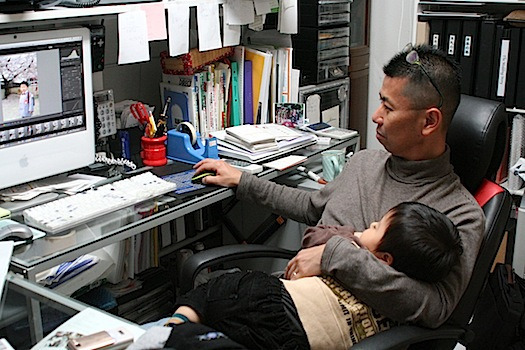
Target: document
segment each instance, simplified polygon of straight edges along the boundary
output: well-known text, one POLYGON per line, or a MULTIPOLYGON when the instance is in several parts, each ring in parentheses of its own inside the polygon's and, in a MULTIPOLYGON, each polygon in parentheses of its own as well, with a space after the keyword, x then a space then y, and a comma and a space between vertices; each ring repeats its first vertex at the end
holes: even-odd
POLYGON ((134 335, 134 341, 138 339, 146 331, 136 325, 92 308, 86 308, 55 329, 33 347, 32 350, 66 350, 69 339, 76 338, 82 335, 87 335, 102 331, 119 327, 124 327, 134 335))
POLYGON ((190 13, 189 6, 184 4, 178 4, 169 3, 168 12, 169 48, 169 53, 172 57, 187 53, 189 52, 189 35, 181 35, 181 33, 189 33, 189 17, 190 13))
POLYGON ((235 46, 240 44, 241 30, 241 26, 239 25, 230 25, 224 22, 223 27, 223 44, 225 47, 228 46, 235 46))
POLYGON ((197 19, 198 27, 199 47, 199 51, 205 51, 215 49, 222 48, 222 44, 220 34, 219 3, 215 1, 210 3, 199 3, 197 6, 197 19))
POLYGON ((253 23, 255 19, 254 5, 252 0, 228 0, 223 4, 224 14, 224 20, 226 24, 233 25, 245 25, 253 23))
POLYGON ((150 4, 145 4, 141 5, 141 9, 146 13, 148 36, 148 41, 163 40, 167 39, 166 23, 165 14, 165 10, 164 3, 152 3, 150 4))
POLYGON ((141 10, 119 13, 118 17, 119 49, 118 64, 124 64, 148 61, 150 60, 149 46, 146 13, 141 10))

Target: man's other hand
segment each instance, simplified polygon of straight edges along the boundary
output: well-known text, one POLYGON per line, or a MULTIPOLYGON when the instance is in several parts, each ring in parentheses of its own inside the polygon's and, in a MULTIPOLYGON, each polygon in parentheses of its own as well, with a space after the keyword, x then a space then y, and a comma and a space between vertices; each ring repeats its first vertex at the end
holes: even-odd
POLYGON ((302 277, 317 276, 321 274, 321 259, 325 246, 325 244, 317 246, 300 250, 296 256, 290 260, 286 268, 285 273, 285 278, 290 280, 294 280, 302 277))
POLYGON ((199 162, 193 166, 197 173, 201 173, 207 171, 211 171, 215 172, 215 176, 207 176, 202 179, 202 183, 206 184, 215 185, 226 187, 234 187, 239 184, 242 173, 241 171, 233 167, 227 163, 221 160, 211 159, 207 158, 199 162))

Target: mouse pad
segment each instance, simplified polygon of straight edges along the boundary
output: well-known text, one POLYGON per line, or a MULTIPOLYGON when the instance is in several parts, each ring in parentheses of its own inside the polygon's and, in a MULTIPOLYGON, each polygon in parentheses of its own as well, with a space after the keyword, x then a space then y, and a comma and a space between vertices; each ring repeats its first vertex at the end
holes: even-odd
MULTIPOLYGON (((42 231, 32 227, 30 227, 33 233, 33 240, 35 240, 43 237, 47 234, 46 233, 42 231)), ((15 224, 20 224, 19 222, 9 219, 3 219, 1 220, 0 221, 0 228, 1 228, 8 225, 15 224)), ((15 241, 14 244, 15 247, 26 243, 27 242, 21 241, 15 241)))

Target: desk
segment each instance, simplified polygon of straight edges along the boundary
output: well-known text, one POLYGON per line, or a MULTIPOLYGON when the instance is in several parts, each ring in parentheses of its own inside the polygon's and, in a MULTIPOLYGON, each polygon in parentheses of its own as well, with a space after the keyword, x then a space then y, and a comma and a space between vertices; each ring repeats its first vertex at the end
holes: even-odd
MULTIPOLYGON (((76 227, 68 234, 60 236, 47 236, 32 243, 15 249, 10 266, 11 270, 21 274, 32 281, 36 281, 36 274, 65 262, 123 240, 181 217, 204 207, 234 196, 233 190, 226 188, 217 188, 209 192, 192 196, 161 196, 149 202, 162 203, 165 209, 146 217, 138 214, 138 206, 133 206, 108 214, 76 227)), ((359 150, 359 135, 346 140, 332 140, 329 145, 311 145, 291 153, 309 157, 304 164, 318 161, 321 156, 321 152, 328 149, 341 149, 345 148, 349 151, 355 152, 359 150)), ((293 169, 293 168, 283 171, 267 169, 257 175, 265 179, 273 179, 293 169)), ((31 304, 35 316, 39 315, 39 304, 33 300, 31 304)), ((13 216, 14 220, 24 222, 20 212, 13 216)))
MULTIPOLYGON (((0 337, 8 339, 13 347, 18 348, 27 348, 35 344, 42 338, 42 328, 36 336, 33 332, 29 338, 29 332, 33 323, 35 323, 34 314, 29 313, 29 306, 25 303, 24 299, 41 303, 48 306, 49 315, 54 317, 48 319, 39 314, 38 324, 45 322, 50 323, 51 330, 59 326, 52 321, 62 323, 79 312, 86 310, 89 306, 73 299, 61 295, 27 280, 9 271, 6 280, 6 286, 3 296, 0 311, 0 337), (19 326, 15 332, 8 333, 5 328, 7 326, 12 326, 16 321, 19 326), (28 320, 29 328, 22 327, 24 317, 28 320)), ((111 319, 120 322, 128 323, 133 327, 138 326, 130 322, 101 311, 111 319)))

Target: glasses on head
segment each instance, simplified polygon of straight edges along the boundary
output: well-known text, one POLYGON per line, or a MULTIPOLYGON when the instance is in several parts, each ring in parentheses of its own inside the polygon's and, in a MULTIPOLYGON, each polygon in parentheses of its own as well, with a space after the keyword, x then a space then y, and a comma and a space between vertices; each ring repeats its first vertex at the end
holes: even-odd
POLYGON ((441 108, 443 103, 443 96, 439 89, 434 81, 428 73, 421 62, 418 52, 414 49, 411 43, 410 43, 405 46, 403 52, 407 53, 406 54, 405 59, 410 64, 414 64, 419 66, 439 95, 440 99, 437 108, 441 108))

